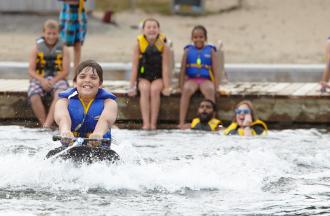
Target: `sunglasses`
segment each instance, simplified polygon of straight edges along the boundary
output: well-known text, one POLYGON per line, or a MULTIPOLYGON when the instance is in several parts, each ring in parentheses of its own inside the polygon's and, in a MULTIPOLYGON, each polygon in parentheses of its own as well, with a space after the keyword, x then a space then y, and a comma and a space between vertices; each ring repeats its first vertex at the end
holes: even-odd
POLYGON ((245 114, 250 114, 251 112, 251 110, 247 109, 236 109, 235 112, 237 115, 243 114, 247 115, 245 114))

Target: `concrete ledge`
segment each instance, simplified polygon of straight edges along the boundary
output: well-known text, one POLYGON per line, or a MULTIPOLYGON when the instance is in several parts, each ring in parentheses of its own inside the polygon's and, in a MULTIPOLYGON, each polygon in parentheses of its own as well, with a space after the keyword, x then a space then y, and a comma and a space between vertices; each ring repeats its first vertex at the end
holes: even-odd
MULTIPOLYGON (((322 76, 324 65, 316 64, 244 64, 225 64, 225 70, 228 75, 229 80, 232 82, 319 82, 322 76)), ((28 62, 0 62, 0 74, 1 78, 14 79, 28 79, 28 62)), ((131 67, 131 63, 115 63, 117 62, 110 63, 104 62, 100 63, 105 72, 104 77, 110 80, 129 80, 131 67)), ((175 71, 173 77, 177 76, 181 64, 175 64, 175 71)), ((70 77, 71 79, 74 73, 70 73, 70 77)))
MULTIPOLYGON (((296 123, 307 124, 330 124, 330 92, 321 94, 319 84, 317 83, 269 83, 237 82, 226 84, 219 87, 217 103, 218 109, 218 114, 221 120, 227 121, 231 121, 233 114, 233 108, 240 100, 247 99, 252 101, 260 118, 268 122, 283 124, 288 125, 296 123)), ((27 100, 26 91, 28 87, 28 80, 0 80, 0 121, 9 121, 26 120, 35 119, 27 100)), ((118 120, 125 128, 130 126, 124 123, 132 121, 141 121, 138 97, 127 97, 128 81, 115 81, 111 82, 105 81, 104 86, 118 96, 118 103, 119 107, 118 120)), ((175 124, 178 122, 180 94, 176 89, 170 97, 162 97, 159 118, 160 124, 167 123, 175 124)), ((192 99, 188 114, 188 119, 192 119, 196 112, 197 107, 202 97, 200 94, 195 94, 192 99)))

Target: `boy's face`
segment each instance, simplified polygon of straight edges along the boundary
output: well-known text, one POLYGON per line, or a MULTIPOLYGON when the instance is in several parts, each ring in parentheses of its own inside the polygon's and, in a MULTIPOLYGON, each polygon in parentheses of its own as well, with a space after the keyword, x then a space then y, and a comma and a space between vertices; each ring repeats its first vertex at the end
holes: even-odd
POLYGON ((58 29, 45 28, 44 33, 44 37, 47 44, 52 46, 53 44, 54 46, 59 37, 59 34, 58 29))
POLYGON ((76 82, 74 83, 80 96, 82 97, 89 98, 93 98, 95 97, 97 93, 99 88, 101 87, 102 83, 97 73, 94 69, 90 67, 87 67, 83 69, 77 76, 76 82))

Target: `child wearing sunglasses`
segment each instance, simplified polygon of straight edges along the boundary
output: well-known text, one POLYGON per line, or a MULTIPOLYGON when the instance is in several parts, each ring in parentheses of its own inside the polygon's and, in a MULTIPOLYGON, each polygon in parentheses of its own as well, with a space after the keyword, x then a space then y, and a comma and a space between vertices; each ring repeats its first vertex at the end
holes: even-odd
POLYGON ((225 135, 232 135, 249 136, 266 134, 268 130, 267 125, 262 121, 256 118, 255 112, 253 106, 251 102, 247 100, 244 100, 237 104, 234 111, 235 111, 235 116, 232 123, 229 126, 224 132, 225 135))

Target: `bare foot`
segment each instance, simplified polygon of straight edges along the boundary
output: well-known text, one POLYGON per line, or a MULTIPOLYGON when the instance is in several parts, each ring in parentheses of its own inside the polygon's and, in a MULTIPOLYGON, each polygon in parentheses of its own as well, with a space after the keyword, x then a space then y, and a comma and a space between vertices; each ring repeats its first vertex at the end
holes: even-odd
POLYGON ((182 130, 187 129, 191 128, 190 127, 190 124, 188 123, 184 123, 186 124, 181 124, 177 125, 177 128, 182 130))
POLYGON ((150 126, 148 125, 143 125, 142 128, 144 130, 150 130, 150 126))
POLYGON ((44 128, 51 129, 52 128, 52 124, 45 123, 41 126, 44 128))

